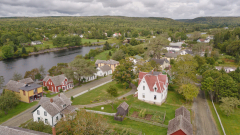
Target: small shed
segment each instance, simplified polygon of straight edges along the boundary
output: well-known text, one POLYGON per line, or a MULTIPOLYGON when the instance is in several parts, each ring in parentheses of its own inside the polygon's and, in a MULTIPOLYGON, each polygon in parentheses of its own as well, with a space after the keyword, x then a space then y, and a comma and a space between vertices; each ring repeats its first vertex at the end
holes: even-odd
POLYGON ((128 110, 129 106, 126 102, 124 102, 120 104, 117 108, 118 112, 117 110, 117 113, 122 116, 124 115, 127 115, 128 114, 128 110))

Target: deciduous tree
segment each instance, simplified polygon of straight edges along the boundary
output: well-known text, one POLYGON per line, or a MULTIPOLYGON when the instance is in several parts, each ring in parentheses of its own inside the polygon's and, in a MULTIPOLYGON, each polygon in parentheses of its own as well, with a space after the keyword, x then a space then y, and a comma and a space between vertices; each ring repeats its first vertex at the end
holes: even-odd
POLYGON ((2 55, 4 59, 12 58, 14 54, 13 49, 10 45, 4 45, 2 48, 2 54, 4 55, 2 55))
POLYGON ((211 98, 211 100, 213 100, 214 92, 214 87, 213 89, 214 85, 213 87, 214 83, 214 80, 210 77, 206 78, 201 84, 202 84, 201 89, 204 90, 210 94, 211 98))
POLYGON ((123 51, 121 50, 119 50, 113 54, 112 59, 117 60, 115 61, 119 61, 125 58, 125 55, 123 51))
POLYGON ((179 93, 183 95, 187 102, 188 101, 193 101, 194 98, 196 98, 199 92, 199 91, 198 87, 193 84, 183 84, 178 91, 179 91, 179 93))
POLYGON ((19 72, 14 72, 12 80, 17 81, 23 79, 22 74, 18 73, 19 72))
POLYGON ((39 77, 38 73, 39 75, 40 73, 38 68, 35 68, 30 71, 26 71, 24 77, 25 78, 29 78, 30 76, 33 80, 38 79, 39 79, 39 77), (37 74, 38 76, 36 76, 37 74), (36 77, 37 77, 37 78, 36 79, 36 77))
POLYGON ((1 110, 5 112, 5 114, 7 114, 9 110, 13 108, 17 105, 19 104, 20 97, 18 95, 11 91, 5 91, 3 95, 1 96, 0 97, 0 110, 1 110))
POLYGON ((150 56, 152 56, 154 58, 160 59, 161 56, 163 52, 164 48, 164 47, 168 46, 169 42, 168 40, 160 36, 159 37, 152 39, 148 45, 148 49, 146 53, 150 56))
POLYGON ((0 89, 2 89, 5 81, 3 76, 0 76, 0 89))

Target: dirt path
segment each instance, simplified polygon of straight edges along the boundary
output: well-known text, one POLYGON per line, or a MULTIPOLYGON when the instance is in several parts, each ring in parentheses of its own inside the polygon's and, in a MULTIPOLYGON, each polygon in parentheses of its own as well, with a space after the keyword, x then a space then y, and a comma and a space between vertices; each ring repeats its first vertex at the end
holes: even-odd
POLYGON ((197 135, 219 135, 218 131, 216 127, 216 125, 213 119, 211 111, 209 107, 206 99, 205 98, 204 92, 201 90, 199 93, 198 97, 194 100, 192 108, 193 112, 194 115, 192 116, 194 117, 193 122, 194 134, 197 135))

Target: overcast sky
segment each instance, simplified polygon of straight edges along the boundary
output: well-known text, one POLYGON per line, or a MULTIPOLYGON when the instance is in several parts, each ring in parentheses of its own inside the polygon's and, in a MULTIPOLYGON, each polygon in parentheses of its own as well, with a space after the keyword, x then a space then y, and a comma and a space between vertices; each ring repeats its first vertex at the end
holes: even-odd
POLYGON ((118 16, 143 17, 164 17, 176 19, 190 19, 203 16, 240 16, 240 0, 0 0, 0 17, 5 17, 26 16, 30 17, 47 16, 101 16, 105 15, 118 16))

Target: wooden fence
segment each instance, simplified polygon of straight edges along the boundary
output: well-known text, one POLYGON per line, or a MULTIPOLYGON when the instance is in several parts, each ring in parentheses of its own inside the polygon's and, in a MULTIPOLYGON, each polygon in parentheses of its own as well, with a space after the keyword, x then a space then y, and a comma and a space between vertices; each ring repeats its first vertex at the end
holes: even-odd
POLYGON ((145 123, 158 126, 166 128, 168 128, 168 125, 158 123, 150 121, 148 121, 141 119, 127 116, 126 117, 132 120, 135 120, 136 121, 145 123))

